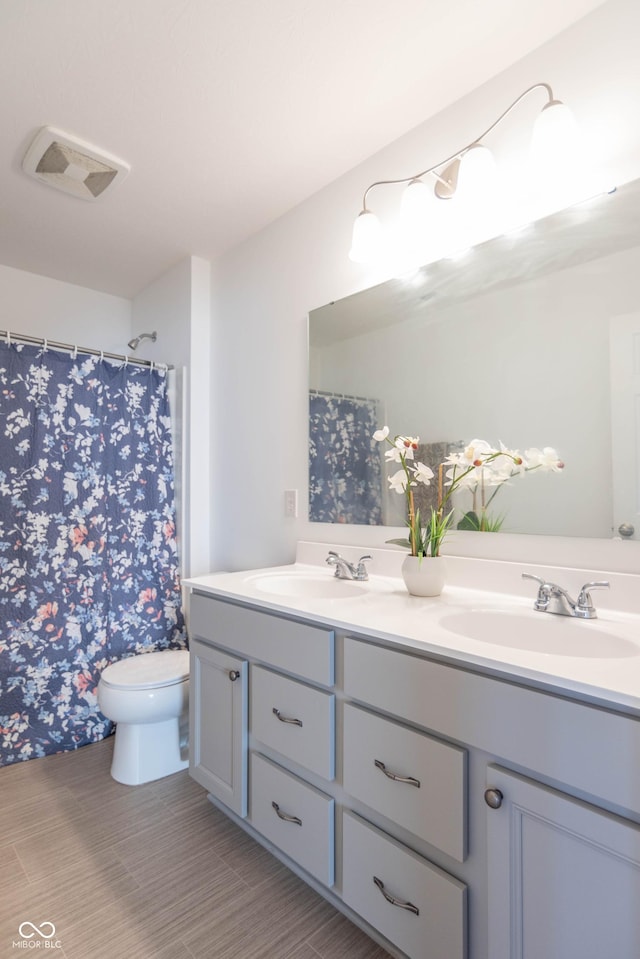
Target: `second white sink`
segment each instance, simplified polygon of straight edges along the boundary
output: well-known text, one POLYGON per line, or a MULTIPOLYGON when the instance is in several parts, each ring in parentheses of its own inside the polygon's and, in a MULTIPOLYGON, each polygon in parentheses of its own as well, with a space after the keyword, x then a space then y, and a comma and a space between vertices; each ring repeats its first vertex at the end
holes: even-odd
POLYGON ((449 632, 474 640, 510 648, 560 656, 599 658, 603 659, 633 657, 640 654, 640 646, 628 639, 611 632, 597 623, 553 614, 532 612, 515 613, 506 611, 479 609, 449 613, 441 618, 440 625, 449 632))

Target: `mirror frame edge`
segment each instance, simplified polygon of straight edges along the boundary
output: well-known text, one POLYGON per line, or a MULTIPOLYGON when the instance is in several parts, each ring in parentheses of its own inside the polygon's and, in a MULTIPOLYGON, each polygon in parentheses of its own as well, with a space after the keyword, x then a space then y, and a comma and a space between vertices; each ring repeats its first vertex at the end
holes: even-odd
MULTIPOLYGON (((558 567, 635 574, 640 574, 640 542, 615 539, 578 538, 532 534, 501 533, 499 537, 484 533, 480 538, 476 532, 454 531, 445 544, 444 554, 472 559, 499 561, 510 563, 524 563, 536 566, 558 567)), ((406 530, 402 527, 384 527, 344 524, 326 524, 300 520, 299 540, 347 546, 388 549, 398 552, 398 548, 388 545, 387 539, 405 536, 406 530)))

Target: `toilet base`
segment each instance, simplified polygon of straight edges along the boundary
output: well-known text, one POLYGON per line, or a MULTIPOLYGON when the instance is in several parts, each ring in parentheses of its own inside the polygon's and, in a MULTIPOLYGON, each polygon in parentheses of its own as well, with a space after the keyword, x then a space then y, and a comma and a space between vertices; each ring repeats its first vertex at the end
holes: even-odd
POLYGON ((155 723, 137 724, 117 723, 111 771, 112 778, 125 785, 137 785, 156 780, 184 769, 188 766, 187 737, 187 715, 155 723))

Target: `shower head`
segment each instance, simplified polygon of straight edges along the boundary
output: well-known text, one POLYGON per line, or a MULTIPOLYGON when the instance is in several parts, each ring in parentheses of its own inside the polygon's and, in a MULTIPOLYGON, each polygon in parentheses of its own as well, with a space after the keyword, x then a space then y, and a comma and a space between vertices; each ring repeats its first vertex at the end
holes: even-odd
POLYGON ((142 333, 128 341, 128 346, 131 350, 135 351, 139 345, 142 340, 149 339, 153 342, 155 342, 157 338, 157 332, 155 331, 151 333, 142 333))

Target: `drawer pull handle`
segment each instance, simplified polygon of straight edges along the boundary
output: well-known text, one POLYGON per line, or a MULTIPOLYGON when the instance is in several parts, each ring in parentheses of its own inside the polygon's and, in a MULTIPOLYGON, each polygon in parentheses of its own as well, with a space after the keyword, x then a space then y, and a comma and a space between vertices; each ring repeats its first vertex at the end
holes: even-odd
POLYGON ((374 876, 373 879, 374 883, 388 902, 393 905, 411 912, 417 916, 419 915, 419 908, 409 902, 405 902, 397 899, 389 894, 384 887, 384 883, 378 877, 374 876))
POLYGON ((295 718, 289 718, 281 715, 280 711, 274 707, 272 711, 279 721, 283 723, 295 725, 300 727, 304 726, 302 720, 295 718))
POLYGON ((381 761, 376 759, 374 762, 375 766, 383 772, 386 777, 394 781, 408 784, 420 788, 420 781, 413 777, 405 777, 389 772, 386 768, 385 764, 381 761))
POLYGON ((228 675, 230 680, 230 681, 235 682, 240 676, 240 671, 236 670, 230 670, 228 675))
POLYGON ((302 820, 295 816, 291 816, 282 812, 281 811, 279 805, 274 801, 272 801, 272 806, 276 813, 279 818, 284 821, 296 824, 297 825, 302 826, 302 820))

